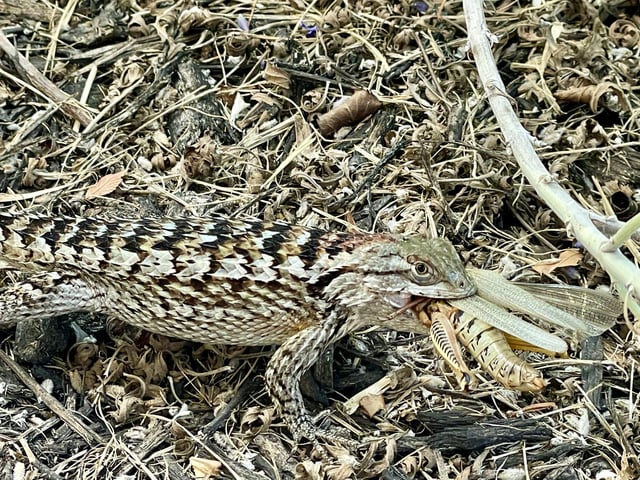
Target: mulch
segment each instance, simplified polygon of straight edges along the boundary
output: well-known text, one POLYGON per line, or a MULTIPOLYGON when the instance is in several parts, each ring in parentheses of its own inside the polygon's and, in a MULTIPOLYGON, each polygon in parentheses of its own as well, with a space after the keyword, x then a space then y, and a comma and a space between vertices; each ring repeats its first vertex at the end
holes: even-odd
MULTIPOLYGON (((46 210, 70 216, 112 211, 121 216, 204 215, 254 216, 338 230, 425 233, 449 237, 469 266, 503 271, 521 281, 609 287, 609 276, 573 237, 523 177, 488 105, 468 44, 462 2, 389 1, 123 2, 0 0, 0 210, 46 210)), ((622 320, 594 346, 570 337, 570 359, 555 359, 533 353, 523 354, 549 381, 540 394, 508 391, 480 370, 477 388, 463 393, 426 336, 378 330, 352 336, 339 343, 314 376, 304 388, 310 411, 366 441, 358 451, 329 446, 329 463, 308 444, 295 442, 267 396, 261 377, 272 349, 207 346, 138 332, 107 319, 83 314, 73 317, 96 342, 77 342, 70 328, 57 354, 40 356, 32 344, 22 351, 11 330, 4 334, 0 362, 0 478, 209 478, 630 479, 639 477, 636 344, 634 326, 622 320), (342 404, 379 379, 387 379, 388 389, 347 415, 342 404), (597 375, 597 392, 585 392, 585 375, 597 375), (582 347, 595 349, 595 361, 581 360, 582 347)), ((616 0, 598 2, 561 0, 548 2, 483 2, 496 62, 513 106, 547 168, 583 206, 626 222, 639 212, 640 122, 638 93, 640 30, 637 2, 616 0)), ((16 278, 15 272, 1 271, 5 286, 16 278)), ((637 246, 624 251, 637 261, 637 246)))

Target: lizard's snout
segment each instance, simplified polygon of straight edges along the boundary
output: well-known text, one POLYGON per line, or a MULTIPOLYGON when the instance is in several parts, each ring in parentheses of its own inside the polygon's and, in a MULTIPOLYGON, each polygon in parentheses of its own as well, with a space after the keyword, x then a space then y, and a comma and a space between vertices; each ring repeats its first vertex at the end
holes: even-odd
POLYGON ((470 296, 476 293, 476 286, 472 279, 464 272, 453 272, 448 275, 448 282, 457 290, 461 293, 470 296))

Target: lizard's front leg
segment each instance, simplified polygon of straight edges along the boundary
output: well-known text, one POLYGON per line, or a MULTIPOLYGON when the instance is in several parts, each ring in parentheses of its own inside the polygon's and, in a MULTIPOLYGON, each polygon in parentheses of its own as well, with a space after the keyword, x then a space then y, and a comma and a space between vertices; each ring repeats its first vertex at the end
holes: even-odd
POLYGON ((314 425, 305 407, 299 385, 301 377, 316 361, 326 347, 346 334, 348 330, 345 320, 334 310, 318 324, 300 331, 281 345, 269 362, 266 373, 266 384, 271 397, 279 408, 297 442, 303 437, 315 443, 318 438, 343 443, 348 440, 338 433, 328 430, 319 428, 314 425))

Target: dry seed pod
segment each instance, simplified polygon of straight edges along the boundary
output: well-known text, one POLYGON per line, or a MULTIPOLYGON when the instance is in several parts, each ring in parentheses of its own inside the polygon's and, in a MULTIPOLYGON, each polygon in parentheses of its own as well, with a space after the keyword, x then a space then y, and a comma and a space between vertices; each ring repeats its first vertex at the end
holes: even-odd
POLYGON ((339 51, 344 47, 345 41, 339 34, 335 33, 333 34, 323 35, 322 41, 327 55, 333 54, 339 51))
POLYGON ((591 85, 571 87, 564 90, 557 91, 554 96, 559 100, 587 104, 595 114, 601 108, 606 108, 612 111, 617 112, 622 110, 629 111, 629 105, 626 99, 625 94, 621 88, 611 82, 602 82, 596 85, 591 85))
POLYGON ((227 54, 234 57, 243 55, 247 51, 249 51, 255 48, 259 45, 259 40, 243 32, 230 33, 226 40, 227 54))
POLYGON ((350 21, 350 15, 347 9, 338 9, 329 12, 323 17, 320 23, 322 32, 325 33, 334 33, 339 31, 343 27, 347 25, 350 21))
POLYGON ((284 89, 285 90, 289 90, 290 86, 290 76, 287 72, 280 68, 268 62, 262 74, 264 79, 269 82, 284 89))
MULTIPOLYGON (((226 19, 206 9, 195 7, 184 9, 179 15, 177 21, 178 27, 181 34, 185 35, 194 29, 201 27, 205 27, 211 31, 216 31, 221 28, 223 23, 230 23, 226 19)), ((132 21, 136 21, 137 25, 144 25, 145 23, 141 15, 137 14, 138 18, 132 17, 132 21)), ((166 10, 163 10, 162 16, 166 15, 166 10)), ((155 15, 159 15, 159 11, 156 11, 155 15)), ((150 28, 145 25, 145 29, 150 28)))
POLYGON ((307 113, 312 113, 317 111, 324 107, 326 103, 326 90, 323 88, 316 88, 305 93, 302 97, 300 108, 307 113))
POLYGON ((373 95, 369 91, 361 90, 346 99, 330 111, 320 116, 317 121, 320 132, 324 137, 335 132, 344 126, 356 124, 380 108, 383 104, 373 95))
POLYGON ((630 20, 626 19, 618 19, 609 26, 608 33, 611 40, 621 47, 632 48, 636 46, 640 41, 640 30, 636 24, 630 20))

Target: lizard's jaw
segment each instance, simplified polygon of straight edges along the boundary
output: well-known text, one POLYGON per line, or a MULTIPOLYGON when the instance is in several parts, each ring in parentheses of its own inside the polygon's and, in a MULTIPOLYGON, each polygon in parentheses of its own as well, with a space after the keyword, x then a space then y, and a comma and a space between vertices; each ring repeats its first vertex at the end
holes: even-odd
POLYGON ((476 288, 473 283, 469 283, 463 288, 454 288, 448 283, 443 282, 426 287, 410 288, 406 291, 383 293, 381 296, 388 304, 395 308, 405 308, 409 305, 418 302, 430 299, 453 299, 464 298, 475 294, 476 288))
POLYGON ((459 282, 455 284, 445 281, 425 286, 411 286, 407 289, 409 293, 415 296, 434 299, 452 299, 465 298, 474 295, 476 292, 476 287, 471 279, 468 279, 464 282, 459 282))
POLYGON ((410 294, 406 293, 393 293, 395 294, 386 295, 383 297, 386 301, 390 305, 395 308, 399 308, 399 309, 407 307, 412 301, 414 297, 410 294))

